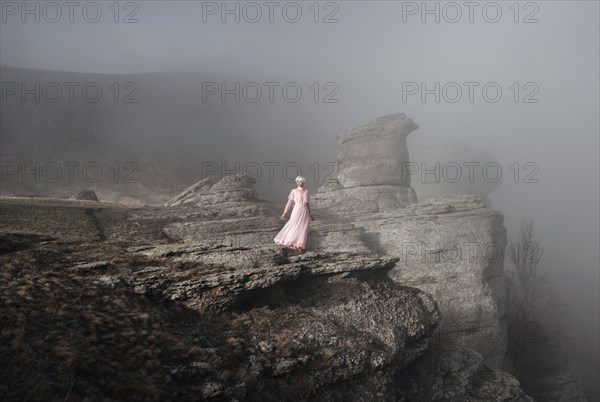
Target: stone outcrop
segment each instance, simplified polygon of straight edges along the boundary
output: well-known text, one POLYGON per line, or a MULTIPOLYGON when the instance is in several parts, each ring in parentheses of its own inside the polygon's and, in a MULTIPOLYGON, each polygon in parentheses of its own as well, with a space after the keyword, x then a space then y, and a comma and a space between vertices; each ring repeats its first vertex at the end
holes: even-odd
POLYGON ((215 184, 211 177, 205 178, 191 186, 175 197, 164 203, 164 206, 173 206, 190 204, 195 205, 216 205, 228 202, 241 202, 255 199, 255 192, 253 188, 256 179, 244 173, 226 176, 215 184))
POLYGON ((344 188, 338 185, 328 185, 333 190, 329 191, 320 192, 312 196, 313 203, 320 209, 326 211, 331 210, 338 214, 363 213, 369 213, 394 210, 398 208, 405 208, 418 201, 417 200, 415 193, 411 186, 405 186, 385 185, 344 188))
POLYGON ((353 128, 337 136, 337 178, 342 187, 347 188, 362 186, 387 185, 410 185, 410 175, 405 175, 404 168, 409 159, 406 138, 410 133, 419 127, 402 113, 397 113, 373 119, 361 126, 353 128))
POLYGON ((123 275, 89 275, 97 285, 112 288, 126 287, 153 300, 179 304, 209 316, 233 315, 246 324, 236 335, 247 348, 237 356, 236 368, 246 373, 257 387, 249 389, 242 384, 222 380, 219 367, 201 362, 171 368, 173 372, 202 384, 201 394, 206 398, 230 398, 252 400, 357 400, 412 401, 454 400, 481 401, 530 401, 513 377, 494 368, 501 366, 506 342, 502 258, 506 240, 501 214, 486 207, 481 197, 469 194, 435 198, 417 204, 410 182, 392 178, 402 163, 409 161, 404 138, 417 126, 400 113, 375 120, 339 138, 342 169, 312 198, 317 220, 310 223, 308 252, 291 256, 273 243, 273 237, 284 224, 278 217, 281 206, 256 198, 251 177, 227 176, 217 183, 202 180, 172 200, 166 208, 130 210, 128 219, 144 226, 160 226, 165 241, 128 248, 128 253, 147 262, 123 275), (387 168, 386 178, 370 182, 367 174, 357 171, 360 155, 373 155, 370 175, 387 168), (375 161, 380 139, 388 149, 395 145, 401 156, 392 161, 375 161), (352 144, 364 148, 365 153, 354 152, 352 144), (388 135, 376 135, 382 127, 388 135), (432 340, 439 346, 428 348, 432 340))
POLYGON ((405 207, 417 201, 416 193, 410 185, 410 173, 406 170, 409 160, 406 136, 419 127, 402 113, 397 113, 373 119, 359 127, 353 128, 337 136, 337 149, 336 172, 312 199, 321 209, 340 208, 338 212, 345 213, 350 209, 362 212, 375 212, 405 207))
MULTIPOLYGON (((236 363, 235 370, 246 372, 253 382, 261 383, 262 392, 246 390, 243 400, 330 400, 331 390, 345 387, 347 383, 353 383, 360 394, 367 396, 383 384, 389 390, 384 399, 395 400, 398 373, 424 352, 440 316, 435 302, 431 296, 419 290, 400 286, 387 278, 385 272, 394 264, 392 259, 352 255, 314 254, 280 259, 260 267, 241 269, 214 269, 205 273, 195 269, 180 270, 175 273, 169 266, 170 257, 164 258, 165 266, 143 269, 123 280, 137 292, 148 295, 153 299, 175 301, 207 314, 234 312, 245 325, 236 334, 248 347, 236 363)), ((214 395, 222 398, 232 392, 231 385, 219 379, 219 367, 211 367, 200 376, 202 382, 213 384, 214 395)), ((237 253, 229 252, 232 260, 237 253)), ((224 352, 217 348, 216 355, 224 352)))
MULTIPOLYGON (((24 328, 31 328, 22 342, 8 342, 13 379, 0 393, 11 400, 33 395, 24 384, 36 384, 36 398, 58 389, 78 400, 133 395, 135 400, 186 400, 313 401, 431 401, 454 397, 474 401, 524 401, 512 376, 484 368, 476 353, 451 348, 448 356, 428 348, 443 317, 433 295, 390 279, 390 272, 398 268, 401 258, 372 251, 377 240, 364 228, 340 216, 315 211, 317 220, 310 223, 309 252, 294 256, 277 247, 272 239, 285 222, 277 219, 282 206, 251 198, 214 204, 213 199, 200 197, 199 203, 165 207, 131 207, 101 203, 89 217, 89 205, 58 200, 52 203, 37 202, 35 229, 60 241, 28 244, 34 249, 0 254, 0 262, 8 265, 2 276, 5 322, 16 322, 6 339, 20 337, 24 328), (41 389, 38 366, 28 366, 29 356, 40 356, 46 362, 41 389), (80 375, 72 390, 64 390, 64 377, 80 375), (98 237, 85 227, 87 218, 102 236, 98 237), (25 361, 13 360, 24 350, 32 352, 25 361), (48 318, 55 310, 57 316, 48 328, 48 318), (66 371, 50 369, 60 364, 66 371), (31 349, 21 349, 27 341, 31 349), (434 373, 435 381, 426 374, 434 373)), ((2 205, 7 222, 14 222, 22 204, 2 205)), ((422 219, 428 213, 450 212, 451 208, 432 205, 420 212, 422 219)), ((210 197, 230 191, 233 178, 227 178, 210 197)))
POLYGON ((377 275, 392 268, 395 262, 394 258, 342 253, 309 253, 301 256, 287 257, 271 247, 270 254, 266 248, 260 256, 242 248, 216 248, 197 246, 179 247, 179 252, 150 250, 143 248, 130 250, 148 256, 154 261, 170 261, 168 265, 148 266, 123 279, 127 283, 138 293, 168 300, 176 300, 193 309, 205 312, 222 312, 241 304, 252 297, 254 293, 261 292, 268 296, 267 289, 273 289, 274 296, 277 288, 301 279, 305 282, 316 281, 319 276, 339 276, 339 280, 345 277, 377 275), (173 276, 170 264, 177 263, 204 263, 207 268, 183 270, 173 276))
MULTIPOLYGON (((232 398, 247 400, 312 400, 337 401, 341 390, 351 387, 356 395, 346 395, 345 400, 359 400, 379 395, 381 400, 397 400, 403 393, 397 376, 424 352, 441 317, 437 304, 429 294, 418 289, 403 286, 391 280, 387 274, 399 259, 372 253, 362 239, 363 232, 350 224, 333 220, 315 221, 311 228, 312 251, 299 255, 289 255, 273 243, 273 237, 284 223, 277 218, 280 207, 254 199, 238 203, 182 205, 154 210, 138 209, 130 212, 129 220, 145 225, 155 222, 167 222, 161 230, 172 242, 131 247, 127 252, 148 261, 147 265, 113 278, 102 275, 89 277, 97 284, 109 287, 127 287, 154 300, 178 303, 207 315, 234 314, 247 325, 236 334, 248 347, 236 363, 236 371, 247 373, 252 382, 258 383, 262 391, 236 387, 220 379, 219 368, 210 365, 174 367, 174 371, 205 384, 202 392, 205 398, 232 398)), ((216 348, 215 355, 224 353, 216 348)), ((223 178, 230 184, 233 178, 223 178)))
MULTIPOLYGON (((392 230, 415 230, 414 239, 419 239, 428 222, 448 226, 448 235, 464 224, 487 228, 490 224, 478 214, 495 215, 475 197, 452 198, 444 203, 430 203, 387 212, 355 214, 347 217, 316 210, 317 220, 310 223, 308 252, 290 256, 273 244, 273 237, 284 223, 277 218, 281 206, 250 198, 235 203, 203 204, 200 197, 198 203, 153 211, 150 217, 145 209, 132 212, 129 218, 135 221, 155 219, 168 223, 161 230, 172 242, 131 248, 130 252, 153 263, 119 279, 119 286, 127 286, 156 300, 173 301, 207 314, 235 313, 244 315, 256 308, 267 308, 261 314, 261 324, 246 334, 252 347, 247 360, 240 363, 262 384, 269 397, 245 391, 244 398, 250 400, 349 400, 424 401, 461 399, 475 401, 531 401, 519 388, 518 381, 506 373, 485 367, 481 355, 471 349, 449 346, 428 350, 429 341, 436 340, 436 330, 444 321, 434 297, 440 297, 445 309, 449 302, 442 289, 427 288, 427 292, 417 289, 428 281, 417 276, 411 265, 414 255, 404 262, 394 252, 399 246, 392 230), (425 373, 429 371, 447 379, 438 379, 434 390, 429 385, 432 380, 425 373), (289 351, 282 355, 281 338, 285 336, 289 351), (263 332, 268 327, 272 336, 251 335, 263 332)), ((444 280, 448 283, 446 291, 456 291, 459 275, 474 276, 469 286, 474 293, 476 277, 466 269, 452 274, 453 266, 447 266, 446 277, 438 276, 439 286, 444 280)), ((220 397, 232 394, 234 389, 215 378, 207 380, 206 397, 220 397)), ((471 308, 485 296, 464 300, 471 308)), ((432 276, 437 268, 424 265, 428 270, 422 276, 432 276)), ((115 285, 103 277, 97 282, 115 285)), ((480 285, 477 291, 485 293, 485 287, 480 285)))
POLYGON ((203 195, 213 186, 213 182, 209 176, 192 185, 176 196, 164 203, 164 206, 173 206, 189 204, 194 204, 198 203, 203 195))
POLYGON ((410 182, 410 175, 398 167, 410 163, 404 137, 418 126, 403 114, 393 114, 375 119, 338 137, 337 177, 323 185, 312 199, 315 210, 337 217, 338 221, 349 223, 362 231, 362 237, 373 252, 400 258, 395 268, 390 271, 390 278, 404 285, 417 287, 432 294, 440 306, 443 319, 435 335, 438 340, 473 348, 483 355, 485 364, 494 368, 501 368, 506 351, 507 340, 506 311, 506 286, 503 265, 506 236, 502 214, 495 210, 487 208, 483 198, 477 195, 451 195, 428 199, 418 203, 410 182), (359 173, 361 155, 367 159, 366 168, 359 173), (374 156, 380 151, 389 159, 378 162, 374 156), (396 158, 384 150, 399 149, 396 158), (346 188, 342 183, 353 186, 346 188))
POLYGON ((354 218, 356 226, 364 229, 374 240, 373 245, 383 253, 400 258, 395 268, 390 271, 390 277, 402 284, 419 288, 433 295, 439 305, 444 317, 435 336, 439 340, 474 348, 484 356, 485 363, 491 367, 501 368, 506 351, 507 343, 506 306, 507 290, 503 266, 506 237, 502 214, 485 206, 482 197, 473 195, 456 195, 429 199, 405 209, 377 214, 361 215, 354 218))

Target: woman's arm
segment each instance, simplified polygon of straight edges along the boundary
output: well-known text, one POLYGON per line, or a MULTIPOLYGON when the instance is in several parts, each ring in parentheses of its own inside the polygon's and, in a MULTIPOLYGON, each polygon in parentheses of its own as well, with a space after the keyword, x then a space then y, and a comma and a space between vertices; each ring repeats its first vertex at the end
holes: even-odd
POLYGON ((286 215, 289 209, 293 204, 294 202, 293 197, 291 192, 290 195, 288 198, 288 200, 283 213, 282 214, 280 218, 283 219, 285 219, 285 215, 286 215))

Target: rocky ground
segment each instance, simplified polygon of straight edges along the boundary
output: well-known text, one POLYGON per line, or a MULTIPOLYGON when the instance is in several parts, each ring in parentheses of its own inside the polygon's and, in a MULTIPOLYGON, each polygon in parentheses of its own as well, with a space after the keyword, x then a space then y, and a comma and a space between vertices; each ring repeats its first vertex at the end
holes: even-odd
POLYGON ((481 355, 471 349, 431 343, 432 335, 442 318, 437 303, 429 293, 393 282, 388 275, 398 258, 372 253, 361 240, 361 231, 322 213, 311 226, 312 249, 302 255, 288 255, 271 243, 282 223, 277 218, 280 207, 259 200, 247 202, 241 198, 229 203, 134 208, 94 201, 19 198, 4 198, 0 200, 0 265, 1 269, 0 328, 1 355, 0 396, 3 400, 257 400, 530 401, 511 375, 483 366, 481 355))

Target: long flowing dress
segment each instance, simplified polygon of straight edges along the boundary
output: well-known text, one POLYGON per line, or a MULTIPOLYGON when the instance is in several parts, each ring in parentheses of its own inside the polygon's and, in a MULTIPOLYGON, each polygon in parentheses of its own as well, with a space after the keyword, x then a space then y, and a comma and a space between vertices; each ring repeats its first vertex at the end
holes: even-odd
POLYGON ((290 192, 285 210, 287 211, 292 203, 293 209, 288 222, 284 226, 274 239, 276 244, 297 250, 301 250, 305 249, 306 245, 308 229, 308 224, 310 216, 308 203, 309 201, 308 189, 295 188, 290 192))

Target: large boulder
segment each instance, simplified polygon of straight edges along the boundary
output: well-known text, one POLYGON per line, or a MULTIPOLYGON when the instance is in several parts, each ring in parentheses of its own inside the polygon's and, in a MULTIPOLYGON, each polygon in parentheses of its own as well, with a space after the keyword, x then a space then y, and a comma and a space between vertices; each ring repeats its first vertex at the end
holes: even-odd
POLYGON ((432 294, 439 304, 444 317, 435 335, 440 341, 473 348, 482 354, 485 364, 495 368, 502 367, 507 346, 506 303, 507 293, 503 261, 506 244, 506 233, 501 212, 487 208, 483 196, 469 194, 444 196, 428 199, 419 203, 410 180, 411 173, 404 168, 410 166, 405 137, 418 126, 401 112, 370 120, 367 124, 348 131, 338 136, 338 173, 324 184, 312 198, 316 213, 332 215, 362 231, 361 237, 373 252, 400 258, 389 274, 392 279, 404 285, 416 287, 432 294))
POLYGON ((409 156, 406 140, 407 136, 419 126, 403 113, 395 113, 370 120, 366 124, 351 129, 337 136, 336 174, 330 177, 312 198, 314 206, 322 211, 332 209, 334 213, 377 212, 406 207, 417 202, 417 196, 410 184, 409 156))
POLYGON ((406 117, 404 113, 396 113, 373 119, 361 126, 353 128, 337 136, 337 179, 344 188, 363 186, 386 185, 410 185, 410 176, 404 173, 405 166, 409 161, 406 137, 419 126, 411 119, 406 117))
POLYGON ((430 199, 407 208, 376 214, 362 214, 354 218, 355 226, 362 228, 372 240, 372 246, 381 253, 399 258, 398 264, 390 271, 390 277, 401 284, 416 287, 432 294, 438 303, 443 315, 443 319, 434 337, 441 342, 460 345, 475 349, 482 354, 487 365, 496 368, 502 367, 507 348, 508 332, 506 317, 507 289, 503 261, 507 240, 502 213, 486 207, 481 195, 454 195, 430 199))

